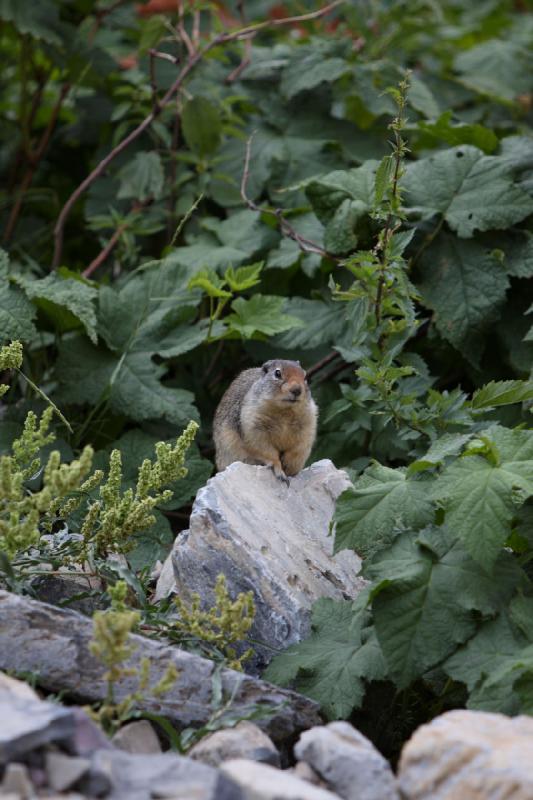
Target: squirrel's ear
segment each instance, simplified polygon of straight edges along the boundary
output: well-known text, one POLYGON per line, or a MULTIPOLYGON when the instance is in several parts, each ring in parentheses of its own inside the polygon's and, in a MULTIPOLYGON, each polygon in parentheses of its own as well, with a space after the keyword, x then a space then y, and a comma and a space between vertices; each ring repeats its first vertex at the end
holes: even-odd
POLYGON ((262 367, 263 373, 268 373, 268 367, 269 365, 267 361, 262 367))

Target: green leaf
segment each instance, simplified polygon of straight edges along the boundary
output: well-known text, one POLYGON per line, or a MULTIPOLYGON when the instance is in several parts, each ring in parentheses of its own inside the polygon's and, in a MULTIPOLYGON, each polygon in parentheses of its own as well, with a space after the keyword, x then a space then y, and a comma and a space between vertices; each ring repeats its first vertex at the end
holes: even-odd
POLYGON ((471 402, 472 408, 476 410, 489 408, 527 401, 533 398, 533 381, 509 380, 505 381, 492 381, 475 392, 471 402))
POLYGON ((332 172, 317 180, 310 182, 306 188, 306 193, 318 218, 326 227, 324 241, 326 248, 335 254, 346 252, 356 247, 357 241, 356 226, 368 213, 373 208, 375 179, 378 163, 374 161, 367 161, 363 166, 350 170, 332 172))
POLYGON ((152 569, 158 560, 163 562, 171 550, 175 537, 168 519, 161 513, 156 510, 153 513, 156 519, 155 525, 145 531, 136 534, 132 539, 136 542, 132 549, 128 554, 128 561, 133 570, 137 571, 146 568, 152 569))
POLYGON ((221 279, 215 271, 206 269, 199 272, 189 281, 188 289, 198 288, 202 289, 209 297, 216 298, 232 298, 232 292, 228 291, 223 288, 228 281, 221 279))
POLYGON ((181 116, 181 124, 184 138, 189 148, 202 157, 209 156, 215 152, 220 142, 222 130, 222 121, 218 107, 205 97, 195 96, 185 103, 181 116))
POLYGON ((463 144, 473 145, 488 154, 496 150, 499 144, 499 139, 493 131, 479 124, 473 123, 452 123, 453 111, 446 111, 434 122, 420 121, 417 128, 435 139, 446 142, 449 146, 465 145, 463 144))
POLYGON ((443 669, 452 679, 465 683, 470 693, 467 706, 473 709, 504 713, 512 715, 520 713, 520 699, 513 686, 521 674, 520 667, 524 665, 524 655, 531 666, 532 648, 529 643, 511 623, 507 614, 501 613, 496 619, 484 622, 475 635, 444 662, 443 669))
POLYGON ((440 464, 444 463, 446 459, 458 455, 468 441, 472 438, 473 434, 445 434, 433 443, 425 455, 410 464, 407 470, 407 474, 411 475, 424 470, 432 468, 440 464))
POLYGON ((356 481, 353 489, 346 490, 338 499, 334 518, 335 528, 335 552, 348 548, 355 550, 358 554, 364 557, 370 553, 387 545, 392 541, 395 529, 403 527, 415 528, 423 526, 432 521, 434 513, 429 490, 431 484, 424 480, 416 480, 408 477, 404 469, 392 469, 375 463, 356 481))
POLYGON ((351 65, 343 58, 325 56, 324 49, 317 44, 310 47, 302 47, 297 49, 284 71, 280 89, 283 96, 290 100, 300 92, 314 89, 324 82, 331 83, 351 71, 351 65))
POLYGON ((281 297, 257 294, 248 300, 237 298, 232 304, 233 313, 227 316, 224 321, 228 324, 230 333, 235 333, 244 339, 271 336, 293 328, 301 327, 302 323, 297 318, 283 313, 285 298, 281 297))
POLYGON ((12 22, 16 29, 23 34, 28 34, 37 39, 41 39, 50 44, 59 45, 62 41, 57 31, 59 18, 58 8, 54 0, 39 0, 38 5, 32 2, 17 0, 0 0, 0 20, 12 22))
POLYGON ((299 327, 277 337, 276 344, 283 349, 305 350, 327 345, 344 345, 349 346, 358 340, 366 321, 366 309, 356 302, 348 303, 340 303, 329 300, 313 300, 297 297, 291 297, 286 300, 284 310, 302 323, 299 327))
POLYGON ((6 252, 0 248, 0 342, 8 342, 14 340, 28 341, 37 335, 33 322, 36 313, 34 308, 20 288, 10 285, 8 272, 9 260, 6 252))
POLYGON ((119 177, 121 182, 117 197, 121 199, 131 198, 142 202, 151 198, 159 199, 162 193, 164 181, 164 173, 160 155, 155 152, 142 151, 136 154, 135 158, 129 161, 119 172, 119 177))
POLYGON ((409 530, 396 538, 391 547, 379 552, 372 559, 365 572, 374 582, 371 592, 373 618, 377 636, 391 675, 399 689, 405 688, 428 670, 438 664, 474 633, 476 626, 475 611, 485 614, 495 613, 502 592, 513 593, 517 574, 512 561, 507 559, 496 576, 488 576, 466 552, 456 536, 444 527, 429 526, 417 534, 409 530))
POLYGON ((249 266, 243 266, 236 269, 230 267, 224 272, 224 277, 233 292, 242 292, 260 283, 260 276, 263 266, 263 261, 249 266))
POLYGON ((77 322, 81 323, 92 342, 97 343, 95 300, 98 294, 97 289, 80 280, 72 278, 62 278, 59 274, 55 273, 39 280, 25 280, 21 282, 26 293, 29 298, 37 301, 37 305, 51 318, 60 330, 66 330, 73 327, 72 318, 74 316, 74 327, 77 322))
POLYGON ((403 181, 408 205, 424 219, 440 213, 459 237, 472 237, 475 230, 485 231, 493 228, 502 229, 520 221, 533 212, 533 199, 514 182, 505 159, 497 156, 486 156, 477 148, 467 145, 440 152, 408 165, 403 181))
POLYGON ((375 200, 376 204, 380 204, 382 201, 389 186, 394 169, 394 160, 392 156, 389 155, 384 157, 380 163, 375 176, 375 200))
POLYGON ((449 465, 433 485, 433 496, 445 510, 447 524, 461 539, 469 553, 487 570, 491 570, 511 531, 511 522, 517 510, 527 497, 533 494, 533 431, 511 430, 496 426, 485 433, 499 459, 497 463, 479 455, 466 455, 449 465))
POLYGON ((493 255, 475 241, 460 241, 448 234, 441 234, 425 252, 420 260, 421 272, 421 282, 418 286, 424 302, 436 312, 434 320, 439 331, 452 345, 463 353, 474 365, 478 364, 485 346, 484 334, 490 324, 496 320, 505 297, 508 281, 500 263, 493 255))
POLYGON ((410 76, 410 84, 407 97, 410 105, 425 116, 429 118, 434 118, 438 116, 440 109, 435 97, 427 85, 419 78, 414 75, 410 76))
POLYGON ((145 352, 115 354, 95 347, 85 340, 79 339, 70 340, 60 347, 59 357, 56 366, 56 375, 60 385, 59 394, 62 402, 84 405, 107 402, 113 412, 127 416, 136 421, 162 418, 182 428, 192 419, 198 420, 198 414, 193 405, 194 395, 186 390, 164 386, 161 381, 166 369, 162 366, 155 364, 145 352))
POLYGON ((365 692, 366 681, 383 679, 386 675, 386 666, 374 633, 369 623, 369 615, 366 609, 367 592, 363 592, 354 603, 346 601, 334 601, 328 598, 318 600, 313 607, 311 636, 305 641, 290 647, 280 656, 275 657, 263 675, 265 679, 284 685, 291 684, 300 692, 316 700, 329 719, 346 719, 353 709, 361 705, 365 692))
POLYGON ((464 52, 460 53, 455 57, 454 66, 459 73, 463 82, 469 87, 493 97, 507 101, 513 101, 519 94, 529 92, 531 88, 530 76, 533 70, 533 59, 530 49, 516 42, 493 38, 475 46, 464 52))

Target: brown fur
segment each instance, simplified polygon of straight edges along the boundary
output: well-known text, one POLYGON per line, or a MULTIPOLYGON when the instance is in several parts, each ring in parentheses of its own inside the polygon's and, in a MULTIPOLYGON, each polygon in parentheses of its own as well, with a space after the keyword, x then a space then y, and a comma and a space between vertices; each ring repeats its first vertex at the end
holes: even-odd
POLYGON ((273 360, 265 363, 262 367, 245 370, 234 380, 222 398, 215 414, 214 423, 214 435, 217 469, 221 471, 235 461, 270 466, 278 478, 285 480, 302 469, 311 451, 316 434, 317 409, 305 379, 305 372, 297 362, 282 360, 273 360), (275 377, 278 369, 282 377, 275 377))

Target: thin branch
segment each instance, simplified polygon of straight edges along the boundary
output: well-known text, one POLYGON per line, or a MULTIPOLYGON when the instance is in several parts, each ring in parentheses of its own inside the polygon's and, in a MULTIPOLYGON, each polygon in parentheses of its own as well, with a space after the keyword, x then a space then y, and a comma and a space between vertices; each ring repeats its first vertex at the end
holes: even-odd
POLYGON ((83 278, 90 278, 96 269, 107 260, 108 257, 118 242, 122 234, 128 227, 128 222, 122 222, 117 228, 106 245, 102 250, 82 273, 83 278))
POLYGON ((182 0, 178 0, 178 19, 177 30, 180 38, 187 50, 189 57, 192 58, 197 52, 192 41, 187 32, 184 23, 184 13, 183 2, 182 0))
POLYGON ((159 107, 157 113, 153 111, 115 147, 97 165, 80 185, 75 189, 62 208, 54 229, 54 253, 52 267, 57 267, 61 261, 65 223, 74 205, 80 197, 108 167, 110 163, 146 130, 171 100, 189 74, 211 49, 225 43, 236 41, 246 38, 268 27, 277 27, 294 23, 308 21, 320 18, 341 4, 345 0, 336 0, 323 8, 309 14, 264 22, 242 29, 217 35, 200 50, 190 55, 188 60, 171 86, 159 102, 159 107))
POLYGON ((308 379, 328 365, 333 361, 340 358, 340 354, 336 350, 316 363, 306 370, 306 375, 308 379))
POLYGON ((70 83, 65 83, 62 87, 58 98, 53 108, 47 125, 35 150, 27 155, 28 167, 20 185, 16 200, 11 210, 3 235, 3 241, 8 242, 11 238, 14 232, 26 193, 30 186, 38 166, 45 152, 56 124, 59 113, 64 100, 70 88, 70 83))
POLYGON ((225 83, 229 84, 236 80, 249 65, 251 63, 252 39, 245 39, 245 49, 243 57, 241 61, 237 66, 225 79, 225 83))
POLYGON ((155 72, 155 65, 156 51, 150 48, 149 53, 150 58, 149 62, 150 78, 150 83, 152 94, 152 111, 156 116, 159 112, 159 105, 157 85, 156 81, 155 72))
POLYGON ((246 145, 244 164, 240 190, 241 197, 249 209, 259 212, 267 214, 276 218, 280 225, 281 234, 296 242, 302 251, 306 253, 315 253, 322 257, 326 257, 336 262, 341 261, 337 257, 333 255, 316 243, 298 233, 296 229, 287 221, 283 214, 283 210, 279 208, 274 209, 257 205, 247 194, 247 184, 249 177, 249 171, 251 155, 251 147, 254 133, 249 138, 246 145))

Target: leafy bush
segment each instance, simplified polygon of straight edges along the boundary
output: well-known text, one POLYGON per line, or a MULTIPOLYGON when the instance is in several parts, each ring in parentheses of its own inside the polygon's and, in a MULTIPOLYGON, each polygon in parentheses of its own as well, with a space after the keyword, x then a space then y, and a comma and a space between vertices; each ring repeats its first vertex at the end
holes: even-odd
MULTIPOLYGON (((104 2, 88 9, 84 0, 6 3, 0 0, 1 44, 9 64, 0 87, 1 223, 6 254, 0 260, 0 342, 24 342, 24 372, 70 421, 49 420, 64 460, 71 461, 91 445, 95 468, 104 467, 113 448, 121 451, 124 486, 135 494, 138 468, 159 440, 170 443, 191 418, 200 424, 199 436, 184 460, 189 475, 174 486, 174 500, 159 502, 155 525, 128 557, 133 570, 148 569, 165 554, 196 490, 212 472, 211 418, 222 392, 238 370, 271 357, 297 358, 307 366, 322 417, 314 457, 328 457, 353 471, 355 490, 340 499, 335 547, 352 547, 365 556, 364 573, 372 584, 355 605, 318 603, 313 637, 274 665, 270 674, 321 698, 332 717, 379 706, 372 698, 391 696, 401 715, 419 720, 453 704, 528 711, 529 707, 530 418, 532 344, 527 313, 533 302, 532 180, 531 20, 520 5, 503 0, 468 3, 350 3, 302 14, 300 4, 254 0, 155 12, 156 3, 104 2)), ((0 451, 6 454, 20 437, 28 410, 40 416, 44 408, 16 371, 0 423, 0 451)), ((143 586, 130 571, 130 588, 143 608, 143 586)), ((158 611, 142 613, 158 627, 158 611)))

